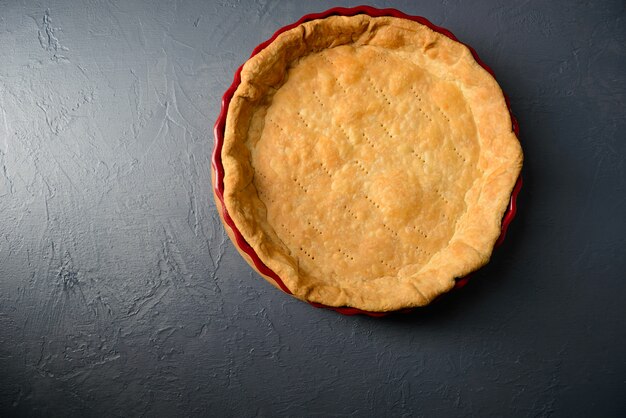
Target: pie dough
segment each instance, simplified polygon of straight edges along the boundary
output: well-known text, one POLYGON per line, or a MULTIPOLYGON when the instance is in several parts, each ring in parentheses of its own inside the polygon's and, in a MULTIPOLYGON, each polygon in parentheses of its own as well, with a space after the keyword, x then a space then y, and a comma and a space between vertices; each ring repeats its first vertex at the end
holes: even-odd
POLYGON ((462 277, 487 263, 500 232, 501 221, 522 165, 522 153, 503 94, 494 78, 476 62, 467 47, 421 24, 403 18, 359 16, 335 16, 307 22, 279 35, 273 42, 244 64, 240 83, 228 108, 221 159, 224 167, 224 207, 243 236, 264 264, 276 273, 295 297, 330 306, 348 306, 378 312, 425 305, 454 286, 455 278, 462 277))

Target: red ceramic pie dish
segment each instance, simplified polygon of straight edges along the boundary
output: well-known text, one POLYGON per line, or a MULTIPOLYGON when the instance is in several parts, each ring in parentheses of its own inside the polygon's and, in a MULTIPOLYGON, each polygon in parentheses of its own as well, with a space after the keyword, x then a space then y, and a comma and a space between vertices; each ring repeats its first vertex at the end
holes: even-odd
MULTIPOLYGON (((230 102, 241 80, 242 65, 235 73, 234 80, 223 96, 220 113, 214 126, 215 145, 212 157, 212 167, 213 189, 219 212, 224 222, 230 230, 229 235, 242 254, 252 263, 259 272, 273 280, 280 289, 289 294, 292 294, 279 276, 265 265, 249 244, 245 240, 230 216, 224 204, 224 170, 221 159, 227 113, 230 102)), ((278 35, 307 21, 324 18, 334 15, 350 16, 365 14, 374 17, 388 16, 412 20, 424 25, 456 41, 461 42, 449 31, 433 24, 424 17, 408 15, 394 9, 378 9, 367 6, 360 6, 352 8, 346 8, 338 7, 319 13, 305 15, 296 22, 281 28, 269 39, 256 47, 252 52, 251 57, 255 55, 275 40, 278 35)), ((520 175, 512 191, 509 205, 502 219, 501 232, 494 247, 500 246, 505 237, 508 228, 516 214, 517 204, 517 198, 522 186, 522 179, 520 175)), ((363 314, 376 317, 387 315, 392 312, 372 312, 350 307, 332 307, 310 302, 315 307, 331 309, 346 315, 363 314)), ((478 56, 475 50, 465 43, 471 52, 475 61, 495 78, 493 71, 478 56)), ((462 287, 468 282, 470 275, 456 279, 455 290, 462 287)), ((511 113, 512 129, 519 138, 519 127, 516 119, 511 113)), ((505 100, 510 113, 510 105, 508 97, 504 94, 505 100)), ((415 309, 411 308, 399 312, 409 312, 415 309)))

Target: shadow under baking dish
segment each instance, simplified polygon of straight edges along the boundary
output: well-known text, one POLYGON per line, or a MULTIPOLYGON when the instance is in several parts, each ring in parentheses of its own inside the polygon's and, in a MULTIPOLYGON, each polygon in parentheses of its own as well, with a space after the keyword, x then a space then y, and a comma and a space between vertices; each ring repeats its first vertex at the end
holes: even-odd
MULTIPOLYGON (((216 197, 216 202, 221 205, 219 209, 225 224, 231 229, 232 235, 239 250, 249 257, 257 270, 274 281, 280 289, 289 294, 291 293, 279 276, 262 262, 254 250, 245 240, 230 216, 225 206, 223 197, 224 189, 224 170, 221 159, 221 154, 224 138, 227 110, 234 93, 241 81, 242 64, 236 71, 233 83, 226 91, 222 99, 221 110, 214 127, 215 144, 212 160, 213 191, 216 197)), ((352 16, 360 14, 366 14, 373 17, 388 16, 412 20, 424 25, 437 32, 465 45, 471 52, 475 61, 495 78, 493 71, 478 56, 475 50, 470 46, 461 42, 447 29, 434 25, 424 17, 407 15, 395 9, 378 9, 367 6, 359 6, 351 8, 336 7, 319 13, 305 15, 296 22, 283 27, 276 31, 272 37, 259 45, 252 51, 251 58, 276 39, 278 35, 303 23, 312 20, 325 18, 333 15, 352 16)), ((522 186, 522 180, 521 175, 517 180, 512 192, 509 205, 503 217, 501 227, 501 233, 494 246, 498 247, 503 242, 509 225, 515 216, 517 209, 517 198, 522 186)), ((319 308, 327 308, 346 315, 362 314, 374 317, 385 316, 393 312, 372 312, 350 307, 333 307, 313 302, 308 303, 319 308)), ((519 139, 519 127, 517 121, 511 112, 509 98, 504 94, 505 101, 511 115, 512 129, 519 139)), ((472 274, 456 279, 455 289, 463 288, 472 274)), ((407 308, 396 312, 408 313, 416 308, 407 308)))

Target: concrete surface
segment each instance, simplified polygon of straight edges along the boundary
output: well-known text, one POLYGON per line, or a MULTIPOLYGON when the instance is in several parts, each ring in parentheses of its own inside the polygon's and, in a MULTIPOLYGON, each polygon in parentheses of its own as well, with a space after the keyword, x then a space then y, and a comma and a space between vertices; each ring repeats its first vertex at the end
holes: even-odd
POLYGON ((345 316, 311 307, 280 293, 253 273, 226 238, 210 196, 210 157, 213 127, 222 95, 237 68, 257 44, 305 13, 360 3, 319 1, 30 1, 0 0, 0 416, 320 416, 382 417, 387 416, 533 416, 582 417, 625 416, 626 337, 625 190, 626 15, 623 1, 371 2, 429 18, 472 45, 496 73, 519 119, 526 159, 519 214, 504 245, 464 289, 413 315, 376 319, 345 316))

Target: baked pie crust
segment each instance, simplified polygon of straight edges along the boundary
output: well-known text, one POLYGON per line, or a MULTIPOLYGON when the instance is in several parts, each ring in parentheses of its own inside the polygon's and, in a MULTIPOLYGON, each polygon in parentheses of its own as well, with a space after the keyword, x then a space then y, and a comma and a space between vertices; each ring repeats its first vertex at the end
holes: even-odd
POLYGON ((263 263, 277 274, 294 297, 334 307, 349 306, 376 313, 423 305, 452 288, 457 279, 486 264, 501 230, 501 221, 522 165, 522 153, 503 94, 494 78, 476 62, 467 47, 415 21, 392 17, 334 16, 307 22, 283 33, 243 65, 241 81, 229 104, 222 150, 224 207, 238 230, 263 263))

